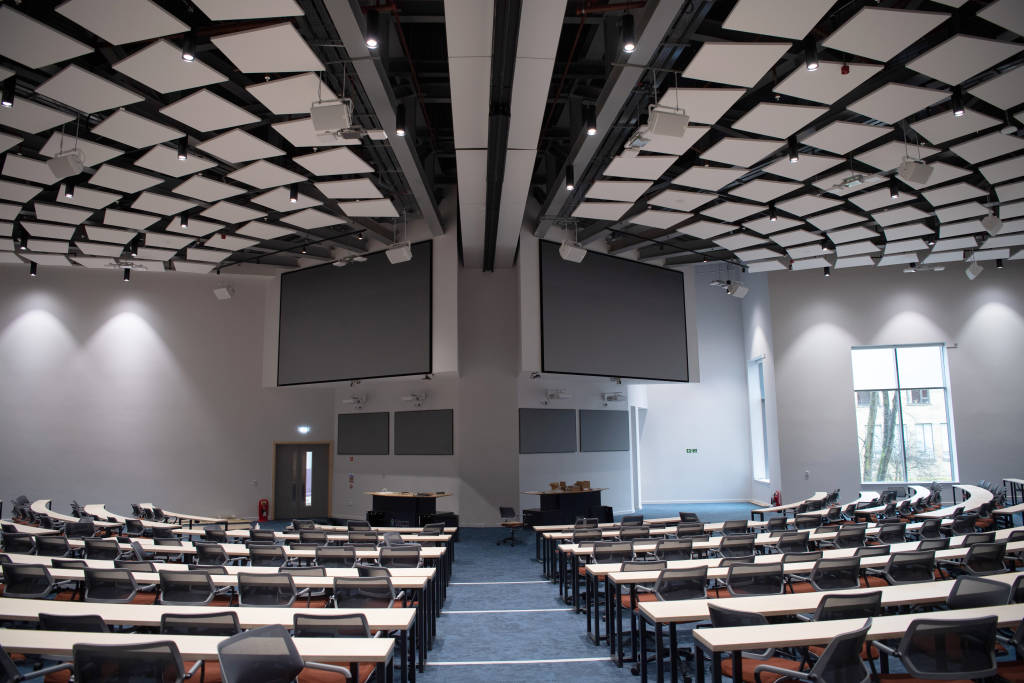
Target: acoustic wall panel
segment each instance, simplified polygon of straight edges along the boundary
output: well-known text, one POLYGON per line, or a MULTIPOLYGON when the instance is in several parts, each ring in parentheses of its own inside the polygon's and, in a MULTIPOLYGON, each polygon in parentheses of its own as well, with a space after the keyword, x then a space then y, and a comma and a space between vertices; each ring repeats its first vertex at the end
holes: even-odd
POLYGON ((630 451, 629 419, 628 411, 620 410, 581 410, 579 412, 580 442, 580 452, 589 452, 630 451))
POLYGON ((342 455, 388 455, 390 451, 390 421, 388 412, 377 412, 361 413, 337 414, 337 454, 342 455))
POLYGON ((519 408, 519 453, 575 453, 577 449, 576 411, 572 409, 543 409, 519 408))
POLYGON ((437 410, 395 411, 395 455, 454 455, 453 410, 437 410))

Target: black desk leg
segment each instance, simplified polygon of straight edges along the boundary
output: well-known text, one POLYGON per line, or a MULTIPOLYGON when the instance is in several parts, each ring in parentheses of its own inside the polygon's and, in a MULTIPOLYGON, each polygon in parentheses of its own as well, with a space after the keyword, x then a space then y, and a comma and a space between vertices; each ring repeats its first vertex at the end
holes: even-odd
POLYGON ((670 674, 672 683, 676 683, 679 674, 678 659, 678 641, 677 626, 675 622, 669 624, 669 646, 670 668, 670 674))
POLYGON ((693 645, 694 658, 697 675, 697 683, 705 683, 704 652, 702 648, 695 642, 693 645))
MULTIPOLYGON (((655 632, 656 642, 655 650, 656 654, 656 665, 657 679, 658 683, 664 682, 664 652, 662 636, 663 636, 663 626, 660 622, 656 624, 655 632)), ((641 632, 641 637, 644 637, 645 633, 641 632)))
POLYGON ((645 683, 648 681, 647 647, 646 644, 646 621, 641 619, 639 630, 641 639, 640 648, 640 665, 639 663, 641 681, 645 683))
POLYGON ((577 562, 573 554, 573 597, 574 613, 580 613, 580 603, 579 596, 580 592, 579 575, 579 569, 577 566, 577 562))
POLYGON ((591 621, 591 607, 590 602, 593 591, 591 587, 591 576, 588 571, 585 575, 585 606, 586 630, 589 637, 593 638, 593 631, 591 621))
POLYGON ((614 602, 612 602, 616 617, 615 622, 617 645, 617 666, 621 668, 624 662, 624 654, 623 652, 624 644, 622 622, 622 613, 620 591, 619 586, 615 585, 612 597, 614 602))
POLYGON ((723 680, 721 666, 721 659, 718 653, 709 653, 712 661, 712 679, 713 683, 723 683, 723 680))
POLYGON ((540 544, 541 535, 539 531, 534 531, 535 537, 535 559, 537 562, 541 562, 541 542, 540 544))
POLYGON ((415 674, 411 671, 409 666, 408 639, 407 631, 399 631, 400 662, 403 678, 408 681, 412 682, 415 678, 415 674))
POLYGON ((732 652, 733 673, 732 678, 735 681, 742 681, 742 651, 736 650, 732 652))
POLYGON ((605 615, 605 619, 606 631, 609 647, 610 656, 614 659, 616 652, 616 642, 614 636, 614 629, 613 606, 611 599, 610 583, 606 575, 604 579, 605 615))

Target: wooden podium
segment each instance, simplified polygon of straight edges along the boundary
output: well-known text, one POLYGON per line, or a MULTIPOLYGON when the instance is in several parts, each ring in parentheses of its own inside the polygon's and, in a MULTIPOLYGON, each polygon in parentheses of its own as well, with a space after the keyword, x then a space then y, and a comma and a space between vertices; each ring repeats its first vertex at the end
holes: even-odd
POLYGON ((601 492, 605 488, 589 488, 580 490, 521 491, 526 495, 539 495, 541 504, 540 508, 548 524, 573 524, 578 517, 587 517, 589 512, 592 508, 601 506, 601 492))
POLYGON ((436 502, 438 498, 453 495, 446 492, 398 492, 376 491, 364 493, 372 496, 373 506, 372 511, 382 513, 390 520, 401 523, 388 525, 407 526, 421 526, 421 516, 436 513, 436 502))

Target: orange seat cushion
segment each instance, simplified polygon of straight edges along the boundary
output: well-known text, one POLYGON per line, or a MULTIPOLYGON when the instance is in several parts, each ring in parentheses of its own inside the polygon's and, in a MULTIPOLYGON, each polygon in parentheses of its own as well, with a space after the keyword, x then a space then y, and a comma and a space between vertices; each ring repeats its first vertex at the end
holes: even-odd
MULTIPOLYGON (((637 603, 642 602, 657 601, 657 596, 653 593, 638 593, 636 596, 637 603)), ((627 593, 620 595, 620 603, 623 608, 630 609, 632 608, 631 596, 627 593)))
POLYGON ((890 584, 881 576, 869 575, 861 578, 861 584, 865 587, 884 587, 890 584))
MULTIPOLYGON (((744 657, 742 661, 742 680, 746 683, 755 683, 754 668, 760 665, 770 665, 799 671, 799 662, 779 657, 774 657, 767 659, 752 659, 744 657)), ((724 657, 721 662, 721 667, 723 675, 733 678, 732 657, 724 657)), ((761 683, 773 683, 783 676, 770 672, 763 672, 760 678, 761 683)))
POLYGON ((44 683, 68 683, 71 679, 72 671, 68 670, 64 670, 46 675, 43 679, 44 683))
POLYGON ((584 566, 579 566, 577 569, 577 573, 581 576, 585 576, 586 574, 586 567, 584 566))
POLYGON ((1024 662, 1009 662, 1005 663, 1000 663, 998 667, 998 675, 1010 683, 1024 683, 1024 662))
MULTIPOLYGON (((861 658, 867 660, 876 660, 879 656, 879 652, 877 648, 872 646, 868 643, 865 643, 862 651, 861 658)), ((808 651, 819 657, 823 654, 826 648, 821 646, 808 646, 808 651)))

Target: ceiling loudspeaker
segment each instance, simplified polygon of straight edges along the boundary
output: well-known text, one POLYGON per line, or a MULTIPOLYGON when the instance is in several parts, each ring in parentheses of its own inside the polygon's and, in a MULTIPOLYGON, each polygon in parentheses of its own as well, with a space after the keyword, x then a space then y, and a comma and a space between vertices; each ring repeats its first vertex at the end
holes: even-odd
POLYGON ((318 133, 331 133, 350 128, 352 123, 352 101, 346 98, 337 100, 314 103, 310 110, 311 118, 314 130, 318 133))
POLYGON ((897 171, 899 177, 908 182, 923 184, 927 183, 933 171, 932 167, 928 166, 924 162, 907 158, 898 166, 897 171))
POLYGON ((568 261, 575 263, 581 263, 588 251, 578 243, 573 241, 565 240, 559 248, 559 254, 562 259, 568 261))
POLYGON ((979 275, 983 272, 984 268, 976 262, 973 262, 966 267, 965 273, 966 277, 970 280, 974 280, 979 275))
POLYGON ((81 153, 77 150, 73 150, 66 153, 57 155, 46 162, 50 171, 58 180, 80 174, 84 168, 84 163, 81 153))
POLYGON ((991 213, 982 218, 981 223, 988 233, 993 237, 999 234, 1003 228, 1003 223, 1000 218, 991 213))
POLYGON ((234 288, 229 286, 224 287, 219 287, 214 289, 213 292, 214 296, 219 300, 227 300, 232 298, 235 292, 234 288))
POLYGON ((405 242, 397 244, 386 249, 385 254, 388 260, 392 264, 397 264, 411 261, 413 256, 410 243, 405 242))

